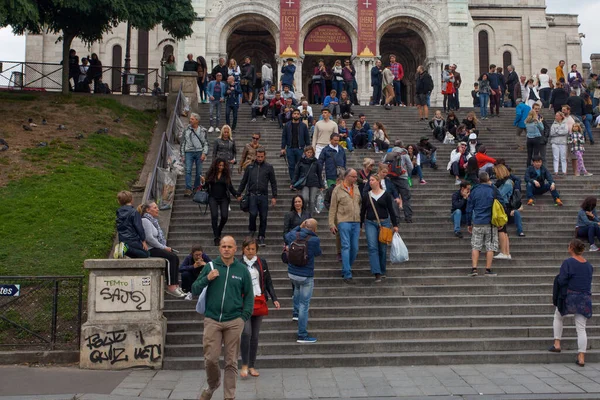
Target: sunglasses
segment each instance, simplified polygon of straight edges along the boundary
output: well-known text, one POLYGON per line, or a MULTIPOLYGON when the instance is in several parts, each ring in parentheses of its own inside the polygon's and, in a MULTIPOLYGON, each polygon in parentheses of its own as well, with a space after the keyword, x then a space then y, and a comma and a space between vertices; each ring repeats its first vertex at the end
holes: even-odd
POLYGON ((252 140, 258 140, 261 138, 256 137, 252 137, 252 140))

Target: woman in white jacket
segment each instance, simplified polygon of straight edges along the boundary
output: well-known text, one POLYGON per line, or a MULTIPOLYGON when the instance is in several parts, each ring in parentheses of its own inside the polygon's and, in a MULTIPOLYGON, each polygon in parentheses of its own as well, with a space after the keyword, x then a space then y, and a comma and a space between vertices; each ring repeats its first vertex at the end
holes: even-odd
POLYGON ((562 174, 566 176, 567 170, 567 163, 566 159, 567 149, 567 139, 569 134, 569 130, 563 113, 558 111, 555 115, 555 120, 550 131, 550 142, 552 146, 553 160, 554 174, 559 174, 559 161, 562 168, 562 174))

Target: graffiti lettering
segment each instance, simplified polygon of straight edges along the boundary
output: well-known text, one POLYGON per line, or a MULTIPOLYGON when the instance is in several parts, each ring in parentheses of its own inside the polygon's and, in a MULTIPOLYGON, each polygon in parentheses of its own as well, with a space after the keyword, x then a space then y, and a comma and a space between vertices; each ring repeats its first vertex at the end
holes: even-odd
POLYGON ((110 362, 111 366, 119 362, 126 362, 129 360, 129 356, 125 354, 126 348, 114 348, 110 344, 108 351, 95 350, 90 353, 90 361, 93 363, 102 363, 105 361, 110 362))
POLYGON ((94 334, 89 336, 84 339, 87 343, 87 347, 90 349, 97 349, 101 347, 108 346, 122 342, 126 341, 127 335, 124 330, 113 331, 107 332, 105 336, 101 338, 100 334, 94 334))
POLYGON ((143 347, 139 347, 135 349, 134 353, 134 357, 136 360, 141 359, 147 359, 149 358, 151 362, 155 362, 161 358, 161 344, 154 344, 152 345, 147 345, 143 347))
POLYGON ((129 291, 117 288, 112 290, 112 292, 110 288, 103 288, 100 292, 101 297, 102 295, 102 300, 109 300, 112 302, 120 302, 124 304, 131 302, 135 303, 135 309, 140 310, 143 308, 141 306, 146 303, 146 296, 140 291, 129 291))

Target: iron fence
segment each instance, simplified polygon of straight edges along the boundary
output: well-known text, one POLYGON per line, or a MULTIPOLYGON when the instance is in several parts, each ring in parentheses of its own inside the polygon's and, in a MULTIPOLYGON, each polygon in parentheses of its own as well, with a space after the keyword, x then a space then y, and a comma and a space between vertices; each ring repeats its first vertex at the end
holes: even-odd
POLYGON ((82 321, 83 276, 32 277, 26 276, 0 276, 0 349, 4 350, 25 347, 37 350, 78 350, 80 342, 80 329, 82 321))
MULTIPOLYGON (((62 65, 58 63, 0 61, 0 89, 11 90, 50 91, 62 91, 62 65)), ((155 82, 160 82, 159 70, 152 68, 141 68, 131 67, 128 74, 123 68, 118 66, 102 66, 102 82, 108 85, 111 91, 118 93, 122 92, 123 84, 130 82, 130 94, 151 93, 155 82)), ((70 83, 73 88, 77 82, 70 79, 70 83)), ((94 85, 92 82, 89 86, 93 92, 94 85)))
POLYGON ((182 113, 186 107, 186 101, 181 87, 179 88, 174 108, 169 119, 166 130, 162 135, 159 151, 151 176, 143 197, 143 202, 146 203, 151 199, 156 200, 160 198, 158 176, 158 172, 159 168, 166 168, 174 161, 169 158, 168 146, 174 144, 178 136, 178 133, 182 126, 180 118, 182 113))

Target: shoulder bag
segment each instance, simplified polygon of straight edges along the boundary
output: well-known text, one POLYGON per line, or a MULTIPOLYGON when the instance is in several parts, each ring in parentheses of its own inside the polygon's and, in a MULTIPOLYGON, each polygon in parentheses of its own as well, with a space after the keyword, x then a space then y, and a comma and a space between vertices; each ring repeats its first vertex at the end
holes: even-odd
MULTIPOLYGON (((210 285, 210 280, 208 284, 204 289, 203 289, 198 299, 196 306, 196 312, 200 314, 204 315, 206 310, 206 296, 208 285, 210 285)), ((207 263, 211 270, 213 270, 214 269, 212 260, 211 262, 207 263)))
POLYGON ((392 242, 393 236, 393 229, 382 226, 375 206, 371 195, 369 192, 368 196, 372 207, 376 217, 379 229, 379 234, 378 238, 379 242, 388 245, 392 242))

